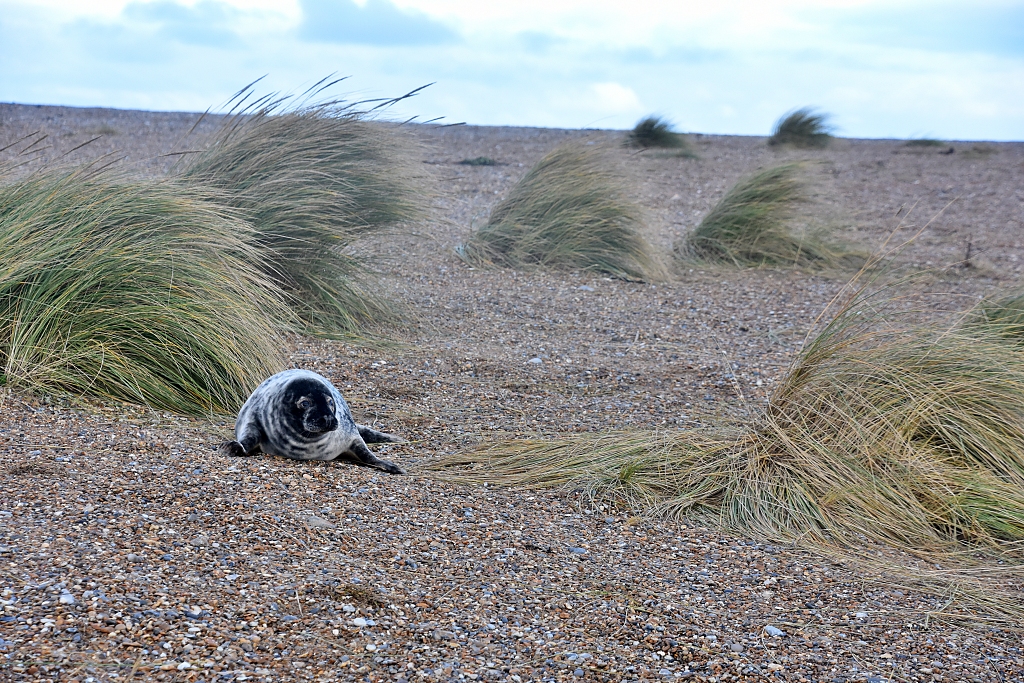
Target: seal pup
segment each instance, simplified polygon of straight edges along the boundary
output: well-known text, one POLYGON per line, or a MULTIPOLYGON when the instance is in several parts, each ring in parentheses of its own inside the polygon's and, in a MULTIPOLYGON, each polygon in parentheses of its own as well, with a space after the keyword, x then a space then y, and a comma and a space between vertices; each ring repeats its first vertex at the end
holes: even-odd
POLYGON ((404 469, 390 462, 378 458, 367 448, 366 443, 401 442, 401 438, 354 423, 348 406, 338 390, 324 377, 309 370, 289 369, 274 375, 262 382, 243 405, 236 420, 235 431, 236 440, 223 443, 220 449, 231 457, 248 456, 261 452, 299 460, 329 461, 344 458, 364 466, 376 467, 393 474, 404 474, 404 469))

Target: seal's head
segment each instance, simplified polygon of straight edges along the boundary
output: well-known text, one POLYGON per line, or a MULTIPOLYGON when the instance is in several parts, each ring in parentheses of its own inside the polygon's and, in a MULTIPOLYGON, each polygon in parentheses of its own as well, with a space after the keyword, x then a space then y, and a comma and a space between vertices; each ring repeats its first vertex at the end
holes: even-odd
POLYGON ((296 432, 311 436, 334 431, 340 426, 336 414, 336 404, 333 395, 323 383, 306 377, 299 377, 288 383, 282 394, 282 407, 286 422, 296 432))

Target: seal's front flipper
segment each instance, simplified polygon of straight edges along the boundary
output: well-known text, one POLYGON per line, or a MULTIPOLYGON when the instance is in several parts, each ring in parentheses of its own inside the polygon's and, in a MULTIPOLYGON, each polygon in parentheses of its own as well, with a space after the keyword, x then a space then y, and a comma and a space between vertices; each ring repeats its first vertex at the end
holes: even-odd
POLYGON ((402 438, 388 433, 380 432, 366 426, 356 424, 358 431, 365 444, 374 443, 400 443, 405 441, 402 438))
POLYGON ((364 443, 357 441, 350 446, 349 452, 353 457, 354 461, 358 464, 366 466, 376 467, 391 474, 405 474, 405 471, 397 465, 388 461, 378 458, 368 449, 364 443))
POLYGON ((260 431, 258 426, 253 423, 243 428, 240 432, 241 437, 239 441, 227 441, 221 444, 220 451, 230 457, 241 457, 254 455, 259 452, 260 436, 260 431))

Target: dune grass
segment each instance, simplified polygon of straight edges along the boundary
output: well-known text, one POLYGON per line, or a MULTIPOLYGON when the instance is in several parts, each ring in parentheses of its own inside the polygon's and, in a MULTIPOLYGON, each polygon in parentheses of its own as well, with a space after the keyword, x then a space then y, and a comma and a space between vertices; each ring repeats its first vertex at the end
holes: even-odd
POLYGON ((967 602, 945 615, 1005 625, 1018 622, 1024 608, 1020 596, 1002 592, 1001 580, 1024 577, 1024 354, 993 331, 959 325, 959 315, 946 328, 902 326, 877 297, 860 296, 809 343, 773 395, 759 422, 747 428, 698 431, 608 433, 539 441, 507 442, 447 457, 431 469, 456 481, 530 487, 564 487, 650 514, 691 518, 755 538, 805 545, 850 558, 867 558, 870 544, 881 544, 909 554, 913 561, 886 567, 911 585, 922 575, 918 568, 941 562, 944 572, 928 571, 929 587, 958 585, 967 602))
POLYGON ((352 245, 363 237, 390 229, 418 215, 424 203, 424 190, 416 168, 414 147, 398 126, 370 120, 352 106, 336 103, 310 105, 287 110, 280 100, 231 116, 206 150, 188 159, 180 173, 193 187, 212 189, 230 207, 239 211, 254 225, 259 257, 256 264, 296 300, 306 331, 325 335, 355 333, 377 323, 394 323, 401 317, 396 305, 381 294, 372 275, 372 259, 353 252, 352 245))
POLYGON ((522 268, 533 267, 592 270, 626 278, 645 279, 659 275, 661 271, 648 244, 639 233, 643 223, 640 208, 628 199, 622 179, 607 151, 595 145, 574 142, 561 145, 543 158, 516 184, 509 196, 495 207, 486 225, 475 231, 467 242, 459 247, 459 254, 470 263, 522 268))
POLYGON ((30 391, 122 400, 189 415, 234 412, 261 380, 284 365, 273 322, 288 315, 278 288, 250 264, 257 258, 248 244, 249 226, 236 215, 176 182, 131 180, 87 169, 43 171, 0 187, 0 362, 8 385, 30 391))
POLYGON ((946 147, 948 144, 941 140, 929 138, 917 138, 908 140, 903 145, 907 147, 923 148, 946 147))
POLYGON ((822 113, 817 113, 811 108, 803 108, 784 115, 775 125, 768 141, 769 146, 789 145, 801 148, 822 148, 827 146, 831 140, 832 127, 829 123, 829 115, 822 113))
POLYGON ((653 148, 684 149, 688 147, 684 136, 674 131, 668 122, 656 116, 648 116, 637 123, 627 136, 627 141, 630 145, 644 149, 653 148))
POLYGON ((765 170, 736 183, 675 250, 679 258, 728 263, 741 267, 780 266, 835 265, 848 255, 839 247, 828 244, 820 235, 812 233, 794 233, 789 227, 796 205, 807 200, 805 189, 799 177, 800 164, 788 164, 765 170))

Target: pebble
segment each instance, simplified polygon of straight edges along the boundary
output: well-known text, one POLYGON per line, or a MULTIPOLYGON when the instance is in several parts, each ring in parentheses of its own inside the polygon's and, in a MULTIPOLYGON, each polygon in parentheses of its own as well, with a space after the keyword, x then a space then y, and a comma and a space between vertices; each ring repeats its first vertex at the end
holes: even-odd
POLYGON ((543 360, 539 357, 530 358, 527 362, 531 364, 542 364, 543 360))
POLYGON ((784 635, 784 631, 775 627, 771 625, 764 626, 764 631, 770 636, 776 637, 780 637, 784 635))

